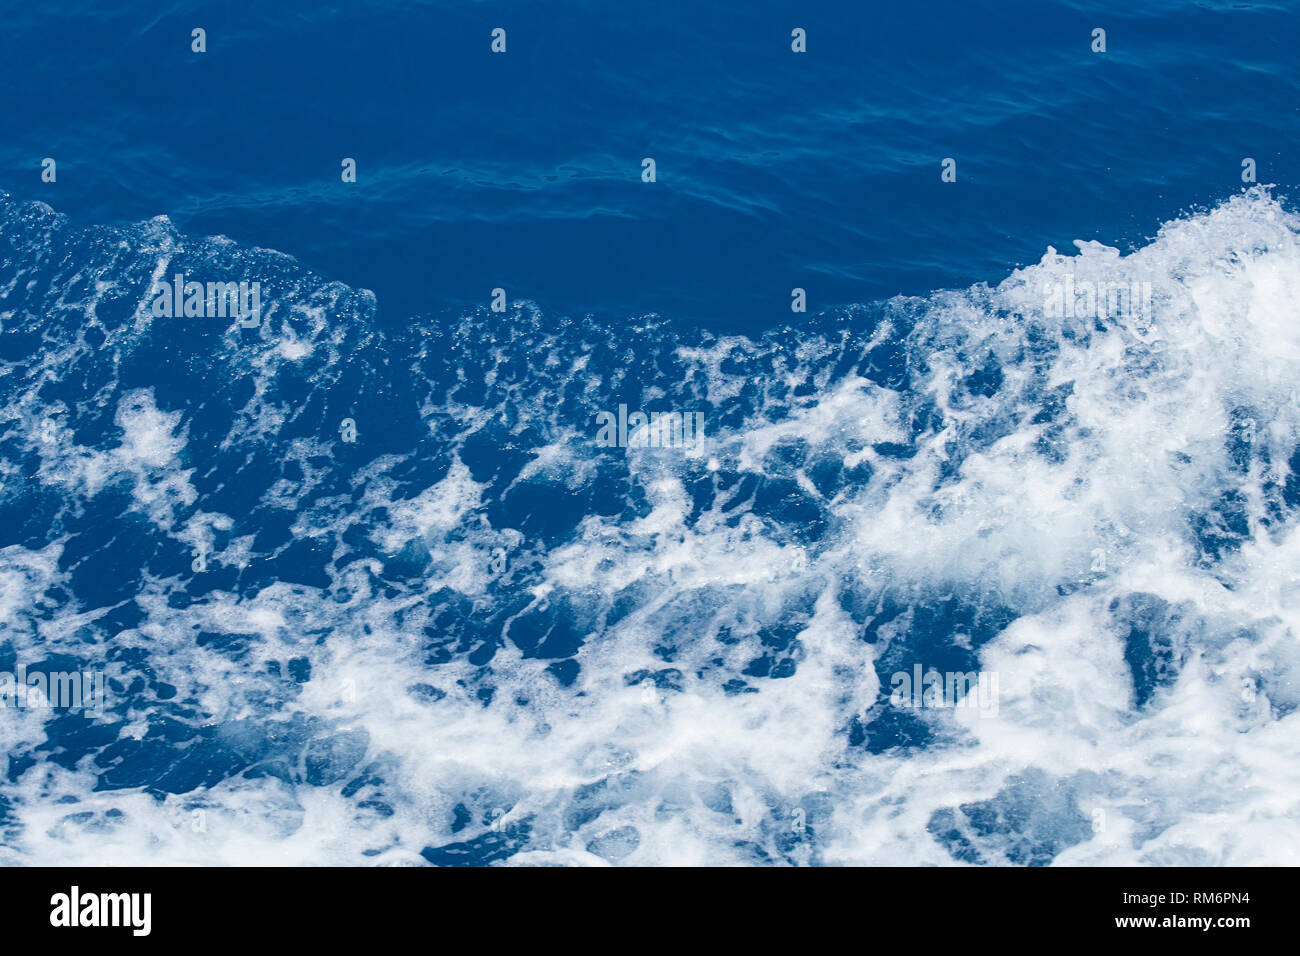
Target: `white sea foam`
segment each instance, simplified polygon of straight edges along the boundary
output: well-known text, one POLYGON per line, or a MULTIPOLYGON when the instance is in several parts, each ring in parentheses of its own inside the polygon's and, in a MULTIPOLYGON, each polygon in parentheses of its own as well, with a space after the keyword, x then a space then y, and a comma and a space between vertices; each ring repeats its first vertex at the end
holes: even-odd
MULTIPOLYGON (((456 858, 521 865, 1041 862, 1064 864, 1292 863, 1300 851, 1300 527, 1287 485, 1300 436, 1300 221, 1263 191, 1165 225, 1152 243, 1126 256, 1093 242, 1015 272, 999 285, 898 301, 819 333, 679 342, 648 324, 670 379, 597 355, 602 344, 554 333, 528 308, 512 318, 536 335, 489 334, 471 321, 411 354, 422 448, 349 453, 323 405, 377 331, 342 331, 329 316, 360 305, 342 288, 293 279, 310 308, 274 294, 253 339, 219 329, 207 341, 238 384, 222 454, 295 463, 272 479, 204 472, 188 409, 169 390, 113 379, 92 392, 112 423, 101 437, 74 430, 93 408, 60 404, 38 387, 131 352, 141 318, 96 349, 78 338, 45 344, 38 361, 6 360, 2 417, 7 497, 22 459, 71 515, 119 487, 162 538, 232 574, 198 589, 185 571, 140 576, 139 622, 107 632, 92 625, 107 609, 79 604, 59 536, 0 549, 0 641, 27 658, 45 648, 91 656, 127 684, 133 647, 189 711, 174 713, 137 688, 118 736, 147 738, 162 718, 212 730, 211 747, 258 767, 177 792, 95 788, 113 762, 36 760, 7 785, 6 859, 42 863, 418 863, 456 858), (922 714, 929 736, 915 745, 880 746, 878 663, 915 646, 963 648, 1000 682, 996 715, 953 710, 922 714), (697 407, 713 407, 702 455, 586 446, 590 407, 697 407), (1152 284, 1151 315, 1045 316, 1042 287, 1065 280, 1152 284), (220 503, 243 480, 266 512, 290 514, 288 535, 267 550, 236 505, 220 503), (324 581, 249 578, 259 564, 316 541, 324 581), (570 632, 579 649, 567 684, 537 648, 570 632), (447 387, 430 368, 437 350, 482 361, 447 387), (527 523, 591 492, 560 532, 527 523), (483 446, 519 452, 514 472, 484 452, 483 446), (553 494, 527 509, 512 496, 538 487, 553 494), (308 666, 310 678, 287 685, 286 671, 308 666), (952 605, 953 623, 925 614, 952 605)), ((178 241, 156 220, 128 238, 158 251, 138 265, 139 283, 168 269, 178 241)), ((43 742, 40 716, 4 714, 0 725, 11 754, 43 742)), ((105 288, 80 301, 69 291, 59 299, 94 322, 105 288)), ((352 408, 364 437, 380 428, 352 408)))

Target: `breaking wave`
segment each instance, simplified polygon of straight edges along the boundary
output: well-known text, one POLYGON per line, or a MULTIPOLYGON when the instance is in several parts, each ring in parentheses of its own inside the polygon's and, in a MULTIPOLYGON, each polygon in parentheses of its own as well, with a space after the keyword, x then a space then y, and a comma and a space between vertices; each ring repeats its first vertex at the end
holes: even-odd
POLYGON ((382 317, 373 294, 321 279, 281 253, 181 235, 165 217, 125 228, 75 228, 45 204, 0 200, 0 666, 97 669, 108 677, 102 716, 31 708, 0 713, 8 769, 0 782, 0 862, 51 864, 1246 864, 1291 862, 1300 852, 1300 396, 1300 218, 1259 188, 1162 226, 1156 239, 1127 255, 1092 241, 1014 272, 999 284, 851 307, 755 338, 715 335, 656 316, 555 319, 526 301, 462 316, 382 317), (169 276, 261 282, 260 324, 153 315, 150 290, 169 276), (597 441, 597 415, 619 408, 702 412, 703 435, 688 448, 609 447, 597 441), (997 675, 995 709, 913 708, 891 699, 891 676, 916 668, 997 675), (1051 308, 1052 290, 1150 285, 1144 309, 1051 308))

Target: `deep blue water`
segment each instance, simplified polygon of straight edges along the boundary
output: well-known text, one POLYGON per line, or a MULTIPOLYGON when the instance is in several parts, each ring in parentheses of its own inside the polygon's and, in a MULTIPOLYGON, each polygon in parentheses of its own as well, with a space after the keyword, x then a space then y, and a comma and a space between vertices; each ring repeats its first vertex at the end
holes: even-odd
POLYGON ((1294 860, 1300 701, 1300 238, 1293 202, 1300 103, 1294 4, 1081 2, 919 5, 358 3, 337 11, 315 5, 32 5, 10 11, 0 43, 0 672, 96 671, 107 678, 105 711, 1 709, 0 862, 515 864, 1256 864, 1294 860), (259 282, 255 321, 158 313, 158 283, 179 273, 196 282, 259 282), (890 691, 927 670, 979 677, 978 711, 890 691), (637 447, 628 412, 697 416, 703 433, 688 447, 637 447))
POLYGON ((181 230, 286 251, 315 272, 375 292, 394 323, 421 312, 484 303, 497 286, 559 314, 597 313, 613 320, 653 311, 717 329, 751 332, 789 321, 790 288, 806 287, 812 311, 993 279, 1075 239, 1096 239, 1127 250, 1190 206, 1215 203, 1239 188, 1242 157, 1257 159, 1259 182, 1294 183, 1300 170, 1291 149, 1300 121, 1294 53, 1300 32, 1294 4, 989 2, 795 5, 760 1, 741 4, 581 3, 354 3, 332 13, 313 5, 31 5, 12 12, 0 43, 7 134, 0 143, 0 185, 18 197, 44 199, 79 223, 123 224, 166 213, 181 230), (48 155, 60 163, 57 188, 42 189, 38 163, 48 155), (939 163, 950 156, 958 161, 958 184, 941 183, 939 163), (208 53, 191 53, 190 30, 207 29, 208 53), (344 156, 358 161, 357 183, 339 181, 344 156), (808 53, 791 53, 792 28, 807 30, 808 53), (492 55, 490 32, 507 29, 507 53, 492 55), (1095 27, 1107 29, 1107 53, 1090 52, 1095 27), (639 179, 644 157, 657 160, 657 183, 639 179))

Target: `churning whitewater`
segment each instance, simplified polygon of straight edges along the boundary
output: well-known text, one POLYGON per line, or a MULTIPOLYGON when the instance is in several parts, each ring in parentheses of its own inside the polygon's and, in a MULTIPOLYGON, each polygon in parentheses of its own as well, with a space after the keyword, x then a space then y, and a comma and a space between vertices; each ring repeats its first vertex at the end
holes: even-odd
POLYGON ((316 276, 282 253, 182 235, 163 217, 126 228, 76 228, 43 203, 0 201, 0 671, 102 672, 107 681, 101 714, 7 701, 0 729, 10 759, 0 789, 5 864, 1285 864, 1300 850, 1300 218, 1263 189, 1165 224, 1153 241, 1127 255, 1092 241, 1014 272, 998 284, 847 308, 755 340, 711 335, 659 317, 544 319, 535 305, 381 325, 375 296, 316 276), (174 275, 198 282, 258 281, 259 315, 158 314, 159 288, 174 275), (691 443, 598 441, 602 420, 622 408, 699 415, 691 443))

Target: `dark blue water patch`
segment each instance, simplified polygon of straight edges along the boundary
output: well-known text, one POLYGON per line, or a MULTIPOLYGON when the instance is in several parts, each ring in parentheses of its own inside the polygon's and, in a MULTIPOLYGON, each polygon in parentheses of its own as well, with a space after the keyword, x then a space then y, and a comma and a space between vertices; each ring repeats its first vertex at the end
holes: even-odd
MULTIPOLYGON (((605 628, 612 628, 645 605, 647 599, 655 589, 655 583, 644 578, 626 585, 613 594, 608 603, 603 622, 605 628)), ((667 661, 675 660, 675 650, 667 642, 663 647, 668 655, 661 658, 667 661)))
POLYGON ((118 721, 88 717, 83 714, 64 713, 47 722, 44 729, 47 740, 33 748, 32 754, 46 754, 46 759, 70 770, 84 757, 112 744, 126 725, 125 721, 118 721))
POLYGON ((771 654, 763 654, 749 662, 742 671, 742 675, 776 680, 794 676, 797 670, 797 663, 795 659, 788 657, 782 657, 771 654))
POLYGON ((865 472, 846 469, 843 457, 835 454, 827 453, 813 456, 805 463, 804 468, 806 475, 823 498, 830 499, 847 485, 858 487, 869 481, 871 472, 869 466, 865 472))
POLYGON ((551 659, 573 657, 591 633, 587 616, 577 605, 560 595, 552 594, 544 606, 536 608, 516 618, 508 624, 507 636, 522 651, 525 658, 551 659))
POLYGON ((1035 451, 1048 462, 1053 465, 1060 465, 1065 463, 1071 454, 1071 436, 1064 426, 1057 424, 1052 424, 1042 430, 1034 443, 1035 451))
MULTIPOLYGON (((468 648, 466 656, 467 662, 476 667, 485 668, 493 658, 496 652, 503 644, 504 638, 497 636, 490 636, 468 648)), ((485 706, 492 700, 493 687, 479 687, 476 694, 485 706)))
POLYGON ((446 697, 446 691, 427 683, 420 682, 407 686, 407 693, 416 700, 426 705, 438 702, 446 697))
MULTIPOLYGON (((34 475, 35 471, 34 462, 27 462, 22 469, 24 473, 0 486, 0 547, 16 545, 36 552, 48 545, 51 528, 57 527, 59 514, 66 503, 57 496, 45 494, 26 494, 22 489, 35 485, 34 475)), ((13 455, 0 443, 0 453, 12 461, 22 459, 17 455, 13 455)))
MULTIPOLYGON (((123 678, 109 677, 107 681, 109 711, 126 716, 132 706, 141 704, 146 691, 158 701, 173 702, 177 696, 177 688, 160 680, 147 648, 119 640, 122 631, 110 630, 111 638, 102 646, 105 660, 121 673, 123 678)), ((182 718, 197 717, 197 712, 186 708, 184 704, 168 704, 173 708, 171 712, 182 718)))
POLYGON ((457 453, 462 463, 469 469, 472 479, 479 483, 490 483, 504 487, 514 480, 532 458, 527 446, 514 440, 502 423, 491 423, 462 439, 457 453))
POLYGON ((795 540, 808 544, 816 542, 825 534, 828 522, 821 505, 804 491, 797 481, 787 478, 765 478, 759 481, 749 507, 752 514, 768 518, 783 529, 795 540))
POLYGON ((185 793, 200 787, 214 785, 248 766, 248 759, 217 742, 214 727, 196 728, 182 722, 152 714, 148 718, 149 727, 143 737, 119 738, 105 746, 94 757, 94 765, 101 768, 95 787, 97 791, 140 788, 161 793, 185 793))
POLYGON ((272 558, 257 563, 257 573, 268 576, 274 583, 293 584, 322 589, 329 588, 332 579, 327 570, 334 550, 333 536, 328 535, 313 539, 297 538, 272 558))
POLYGON ((621 860, 633 853, 640 846, 640 833, 634 826, 626 825, 601 834, 587 843, 586 848, 588 852, 612 862, 621 860))
POLYGON ((1198 554, 1197 561, 1201 567, 1211 567, 1223 560, 1226 556, 1237 553, 1250 535, 1249 501, 1244 493, 1234 488, 1229 488, 1220 494, 1210 506, 1190 512, 1188 524, 1198 554))
POLYGON ((36 756, 29 752, 18 754, 9 754, 6 772, 6 779, 11 783, 15 782, 29 769, 36 764, 37 760, 36 756))
POLYGON ((1260 484, 1260 494, 1263 506, 1258 518, 1261 527, 1275 533, 1279 527, 1285 526, 1288 520, 1288 510, 1285 500, 1285 488, 1284 479, 1275 472, 1268 472, 1262 478, 1260 484))
POLYGON ((714 782, 700 785, 697 790, 700 801, 706 808, 716 813, 728 816, 733 816, 735 812, 731 786, 726 782, 714 782))
POLYGON ((6 796, 0 793, 0 829, 1 827, 7 840, 10 836, 10 829, 17 821, 16 816, 13 811, 13 802, 6 796))
POLYGON ((722 684, 722 689, 727 697, 733 697, 744 694, 756 694, 760 692, 758 688, 738 678, 730 678, 722 684))
POLYGON ((845 576, 838 581, 836 600, 842 610, 856 623, 864 626, 871 622, 876 622, 876 631, 863 635, 874 642, 875 634, 879 627, 898 614, 897 607, 892 603, 888 605, 889 616, 885 617, 887 610, 885 592, 882 586, 871 584, 864 580, 855 576, 845 576))
POLYGON ((750 661, 742 671, 744 676, 774 679, 782 679, 794 676, 799 662, 803 659, 803 647, 797 636, 805 627, 808 619, 806 609, 802 610, 793 602, 779 621, 759 628, 757 635, 765 652, 750 661))
POLYGON ((847 731, 848 744, 853 747, 861 747, 872 753, 884 753, 892 751, 908 752, 930 746, 936 739, 936 733, 932 726, 914 710, 895 707, 886 701, 875 705, 867 710, 863 716, 851 718, 847 731))
POLYGON ((158 553, 160 542, 157 529, 141 514, 133 512, 130 496, 113 490, 86 501, 80 514, 66 514, 60 525, 69 536, 59 558, 60 570, 69 572, 70 586, 84 606, 101 607, 132 601, 140 589, 139 572, 153 558, 160 557, 165 568, 166 556, 158 553))
POLYGON ((1135 707, 1140 710, 1149 704, 1158 691, 1176 682, 1186 657, 1185 614, 1155 594, 1141 592, 1114 599, 1107 608, 1123 641, 1125 658, 1131 673, 1134 690, 1135 707))
MULTIPOLYGON (((832 806, 826 793, 805 794, 793 805, 771 791, 760 794, 767 806, 766 812, 759 819, 758 834, 752 839, 734 841, 731 849, 738 851, 744 865, 819 865, 823 863, 818 838, 821 825, 830 823, 832 806)), ((729 787, 720 784, 714 788, 716 798, 706 791, 700 794, 702 802, 710 809, 727 816, 734 814, 729 787)))
POLYGON ((305 657, 301 657, 288 660, 286 667, 289 679, 296 683, 301 684, 309 682, 311 678, 311 663, 309 659, 305 657))
POLYGON ((910 459, 916 455, 917 449, 914 445, 895 442, 879 442, 872 445, 873 450, 882 457, 901 461, 910 459))
POLYGON ((753 840, 736 840, 731 845, 731 849, 739 854, 743 865, 758 866, 772 865, 776 860, 772 852, 762 844, 753 840))
MULTIPOLYGON (((1300 709, 1300 679, 1293 669, 1278 672, 1262 674, 1259 679, 1269 703, 1275 720, 1282 720, 1300 709)), ((1254 636, 1249 634, 1242 635, 1249 638, 1254 636)))
POLYGON ((473 822, 473 815, 467 806, 462 802, 456 804, 453 810, 453 820, 450 828, 452 833, 459 833, 473 822))
MULTIPOLYGON (((163 707, 154 707, 148 717, 148 729, 142 737, 117 737, 125 723, 64 721, 50 728, 46 747, 55 751, 50 760, 78 760, 93 752, 93 764, 100 769, 95 790, 140 789, 158 794, 178 794, 216 785, 223 780, 241 773, 251 778, 273 776, 293 785, 330 786, 341 782, 363 758, 370 743, 365 730, 331 730, 319 719, 296 714, 286 719, 267 721, 242 720, 222 725, 197 725, 167 716, 163 707)), ((351 788, 351 794, 380 781, 374 772, 351 788)), ((378 802, 369 810, 383 814, 378 802)))
POLYGON ((979 671, 979 648, 1001 632, 1017 615, 990 596, 972 601, 969 597, 948 596, 926 602, 906 603, 886 593, 872 601, 868 592, 847 588, 840 593, 840 603, 850 614, 866 616, 862 638, 873 645, 883 643, 873 664, 881 684, 878 699, 861 717, 854 718, 847 728, 850 746, 861 746, 874 753, 897 749, 908 750, 930 746, 937 736, 924 714, 911 707, 895 705, 889 700, 894 689, 893 675, 903 673, 913 680, 917 664, 926 672, 966 674, 979 671), (891 632, 887 638, 883 635, 887 627, 891 632))
POLYGON ((761 476, 753 473, 742 473, 723 471, 718 474, 718 485, 721 501, 721 510, 728 514, 727 525, 734 528, 748 508, 761 482, 761 476))
MULTIPOLYGON (((211 596, 218 596, 225 593, 235 593, 241 591, 241 581, 247 569, 219 564, 214 560, 201 571, 193 570, 197 556, 191 559, 191 552, 178 553, 180 548, 167 548, 177 557, 173 565, 184 581, 185 594, 174 592, 169 597, 169 605, 176 608, 187 607, 202 603, 211 596)), ((250 565, 254 570, 244 582, 255 589, 254 579, 259 559, 253 559, 250 565)), ((255 593, 250 589, 249 594, 255 593)))
POLYGON ((580 672, 580 664, 574 659, 557 660, 548 664, 546 670, 556 681, 561 687, 570 687, 574 685, 580 672))
MULTIPOLYGON (((970 450, 990 447, 1000 440, 1015 433, 1019 427, 1019 423, 1009 416, 1002 416, 981 421, 972 428, 969 434, 970 450)), ((959 447, 958 454, 963 454, 959 447)))
POLYGON ((665 668, 657 670, 652 670, 643 668, 624 675, 623 679, 625 686, 640 686, 649 680, 657 689, 678 692, 683 692, 683 672, 676 668, 665 668))
POLYGON ((612 775, 576 788, 563 813, 564 827, 571 832, 575 831, 599 818, 606 811, 617 808, 635 800, 643 788, 644 783, 642 775, 635 770, 625 773, 612 775))
MULTIPOLYGON (((263 509, 261 513, 254 512, 258 519, 256 535, 253 542, 253 550, 261 555, 271 555, 279 549, 297 540, 293 529, 298 516, 292 512, 281 509, 263 509)), ((259 573, 266 574, 267 570, 263 568, 259 573)))
POLYGON ((773 444, 764 456, 763 467, 764 472, 778 471, 783 472, 791 472, 803 466, 811 451, 811 446, 807 441, 801 438, 784 438, 773 444))
POLYGON ((305 780, 309 785, 321 787, 330 785, 343 779, 365 755, 370 743, 369 733, 362 728, 356 728, 313 738, 304 749, 305 780))
MULTIPOLYGON (((279 456, 241 454, 237 460, 208 461, 198 457, 190 458, 196 467, 191 482, 207 510, 239 517, 239 523, 231 533, 237 535, 251 533, 253 529, 261 530, 263 522, 276 519, 275 510, 266 508, 260 500, 281 475, 281 462, 279 456)), ((222 417, 211 425, 222 437, 232 424, 229 417, 222 417)), ((201 455, 200 443, 191 443, 190 455, 201 455)), ((214 447, 221 441, 208 439, 201 444, 214 447)), ((278 519, 282 531, 284 519, 281 515, 278 519)))
POLYGON ((965 389, 972 394, 987 398, 993 396, 1001 389, 1004 378, 1001 365, 993 351, 989 351, 981 363, 972 374, 966 377, 962 384, 965 389))
POLYGON ((598 500, 599 489, 591 484, 576 488, 562 484, 534 480, 516 484, 502 500, 499 507, 489 507, 488 514, 494 526, 518 528, 528 539, 540 541, 550 547, 568 540, 598 500))
POLYGON ((861 360, 856 373, 876 385, 898 391, 903 388, 907 381, 908 350, 902 339, 892 339, 877 345, 861 360))
POLYGON ((689 467, 681 477, 683 488, 690 497, 691 507, 684 520, 687 527, 694 528, 702 516, 713 508, 717 500, 718 482, 717 473, 708 471, 705 467, 689 467))
POLYGON ((1291 509, 1300 508, 1300 446, 1298 446, 1288 461, 1283 494, 1286 505, 1291 509))
POLYGON ((1079 808, 1073 789, 1064 781, 1050 778, 1041 770, 1032 768, 1009 778, 1005 786, 991 799, 935 810, 926 826, 928 831, 957 861, 979 865, 1002 863, 1019 866, 1047 866, 1063 851, 1092 837, 1091 823, 1079 808))
POLYGON ((428 603, 431 609, 430 621, 423 629, 422 651, 426 664, 435 666, 452 660, 456 655, 466 653, 479 644, 492 641, 495 648, 500 632, 493 629, 491 615, 485 614, 475 600, 449 588, 442 588, 430 595, 428 603))
POLYGON ((431 864, 440 867, 481 867, 504 861, 527 848, 532 830, 531 822, 525 820, 503 827, 500 832, 489 831, 466 841, 450 843, 437 847, 427 847, 421 850, 421 856, 431 864))
POLYGON ((1045 392, 1040 399, 1040 408, 1030 420, 1030 424, 1038 425, 1056 423, 1061 415, 1067 411, 1067 402, 1074 392, 1074 382, 1070 381, 1054 387, 1045 392))
POLYGON ((874 663, 884 686, 888 686, 888 676, 896 671, 910 670, 910 664, 921 663, 926 670, 932 667, 941 671, 968 671, 977 669, 979 648, 1001 632, 1016 616, 1015 612, 1001 604, 993 594, 980 595, 919 596, 910 600, 886 592, 879 601, 879 608, 866 623, 862 635, 868 643, 878 643, 886 626, 901 626, 901 632, 890 637, 874 663))
POLYGON ((909 442, 915 447, 923 437, 930 433, 937 433, 943 430, 947 423, 942 411, 934 400, 927 396, 915 397, 909 396, 912 402, 908 418, 909 442))
POLYGON ((195 645, 221 655, 233 661, 242 661, 246 659, 251 649, 261 642, 260 636, 254 633, 231 633, 200 631, 195 640, 195 645))

